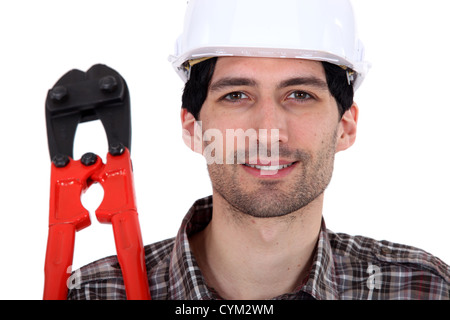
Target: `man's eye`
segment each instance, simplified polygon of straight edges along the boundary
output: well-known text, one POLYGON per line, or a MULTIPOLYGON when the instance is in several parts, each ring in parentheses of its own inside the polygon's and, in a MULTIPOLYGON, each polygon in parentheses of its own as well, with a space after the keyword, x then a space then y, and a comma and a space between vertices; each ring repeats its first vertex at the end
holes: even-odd
POLYGON ((313 97, 309 94, 305 92, 301 91, 296 91, 292 93, 288 96, 289 99, 302 100, 307 100, 313 97))
POLYGON ((233 92, 228 94, 223 98, 226 100, 233 102, 239 101, 239 100, 248 98, 248 97, 245 93, 241 92, 233 92))

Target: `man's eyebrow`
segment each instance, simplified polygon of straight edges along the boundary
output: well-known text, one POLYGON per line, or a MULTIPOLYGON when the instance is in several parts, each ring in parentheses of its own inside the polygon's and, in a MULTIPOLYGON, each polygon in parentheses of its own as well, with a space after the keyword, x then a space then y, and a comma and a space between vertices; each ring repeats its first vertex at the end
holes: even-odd
MULTIPOLYGON (((292 86, 305 85, 317 87, 318 89, 327 90, 328 86, 327 82, 317 77, 311 76, 306 77, 295 77, 285 80, 278 84, 277 88, 280 89, 292 86)), ((217 91, 228 87, 243 86, 247 86, 256 87, 258 83, 254 80, 249 78, 233 77, 229 77, 218 80, 210 85, 209 91, 217 91)))
POLYGON ((250 86, 254 87, 258 85, 257 84, 254 80, 247 78, 243 78, 237 77, 235 78, 224 78, 217 81, 211 84, 209 90, 212 91, 217 91, 228 87, 241 86, 250 86))
POLYGON ((319 78, 313 76, 310 76, 306 77, 297 77, 291 78, 281 82, 278 86, 278 89, 280 89, 292 86, 304 85, 317 87, 318 89, 327 90, 328 86, 327 82, 319 78))

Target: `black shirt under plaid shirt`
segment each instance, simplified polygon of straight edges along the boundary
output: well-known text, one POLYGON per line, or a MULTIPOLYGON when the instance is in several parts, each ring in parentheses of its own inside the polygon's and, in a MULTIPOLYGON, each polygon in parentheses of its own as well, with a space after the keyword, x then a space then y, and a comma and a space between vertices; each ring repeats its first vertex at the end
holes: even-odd
MULTIPOLYGON (((272 298, 289 300, 306 299, 332 300, 337 299, 347 300, 352 299, 365 300, 370 299, 421 299, 425 300, 450 299, 450 267, 441 260, 422 250, 413 247, 385 241, 378 241, 360 236, 352 236, 327 230, 323 221, 312 266, 308 277, 293 292, 272 298)), ((185 217, 176 238, 165 240, 145 247, 147 271, 152 299, 186 300, 209 299, 220 299, 219 295, 207 285, 190 249, 188 237, 204 228, 210 221, 212 214, 212 198, 208 197, 195 202, 185 217)), ((92 263, 73 273, 67 299, 126 299, 125 289, 119 264, 116 257, 112 256, 92 263)))

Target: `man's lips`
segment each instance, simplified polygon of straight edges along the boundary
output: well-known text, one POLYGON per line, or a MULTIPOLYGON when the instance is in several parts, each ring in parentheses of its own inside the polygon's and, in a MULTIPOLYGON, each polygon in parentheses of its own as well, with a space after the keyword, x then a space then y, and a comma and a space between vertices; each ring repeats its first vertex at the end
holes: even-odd
POLYGON ((261 170, 270 171, 275 171, 284 169, 289 167, 295 164, 297 162, 289 162, 291 163, 281 164, 257 164, 252 164, 244 163, 245 166, 261 170))
POLYGON ((281 161, 276 163, 262 163, 260 162, 256 164, 244 163, 243 166, 244 170, 256 177, 265 177, 280 178, 285 176, 289 174, 295 167, 298 162, 281 161))

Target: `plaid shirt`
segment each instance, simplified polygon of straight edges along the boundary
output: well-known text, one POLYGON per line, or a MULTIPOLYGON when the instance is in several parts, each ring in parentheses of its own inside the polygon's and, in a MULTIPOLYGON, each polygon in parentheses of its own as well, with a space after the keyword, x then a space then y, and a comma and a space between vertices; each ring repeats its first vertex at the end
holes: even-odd
MULTIPOLYGON (((273 298, 290 300, 299 299, 363 299, 450 299, 450 267, 437 258, 419 249, 386 241, 377 241, 365 237, 334 233, 326 229, 322 222, 317 248, 309 276, 295 291, 273 298)), ((165 240, 145 247, 146 263, 151 294, 152 299, 183 299, 187 300, 204 299, 221 299, 213 289, 208 287, 190 249, 188 236, 203 229, 210 221, 212 214, 212 197, 197 200, 189 211, 183 221, 176 238, 165 240)), ((127 299, 120 267, 116 257, 112 256, 92 263, 76 271, 71 277, 72 283, 67 299, 127 299)))

